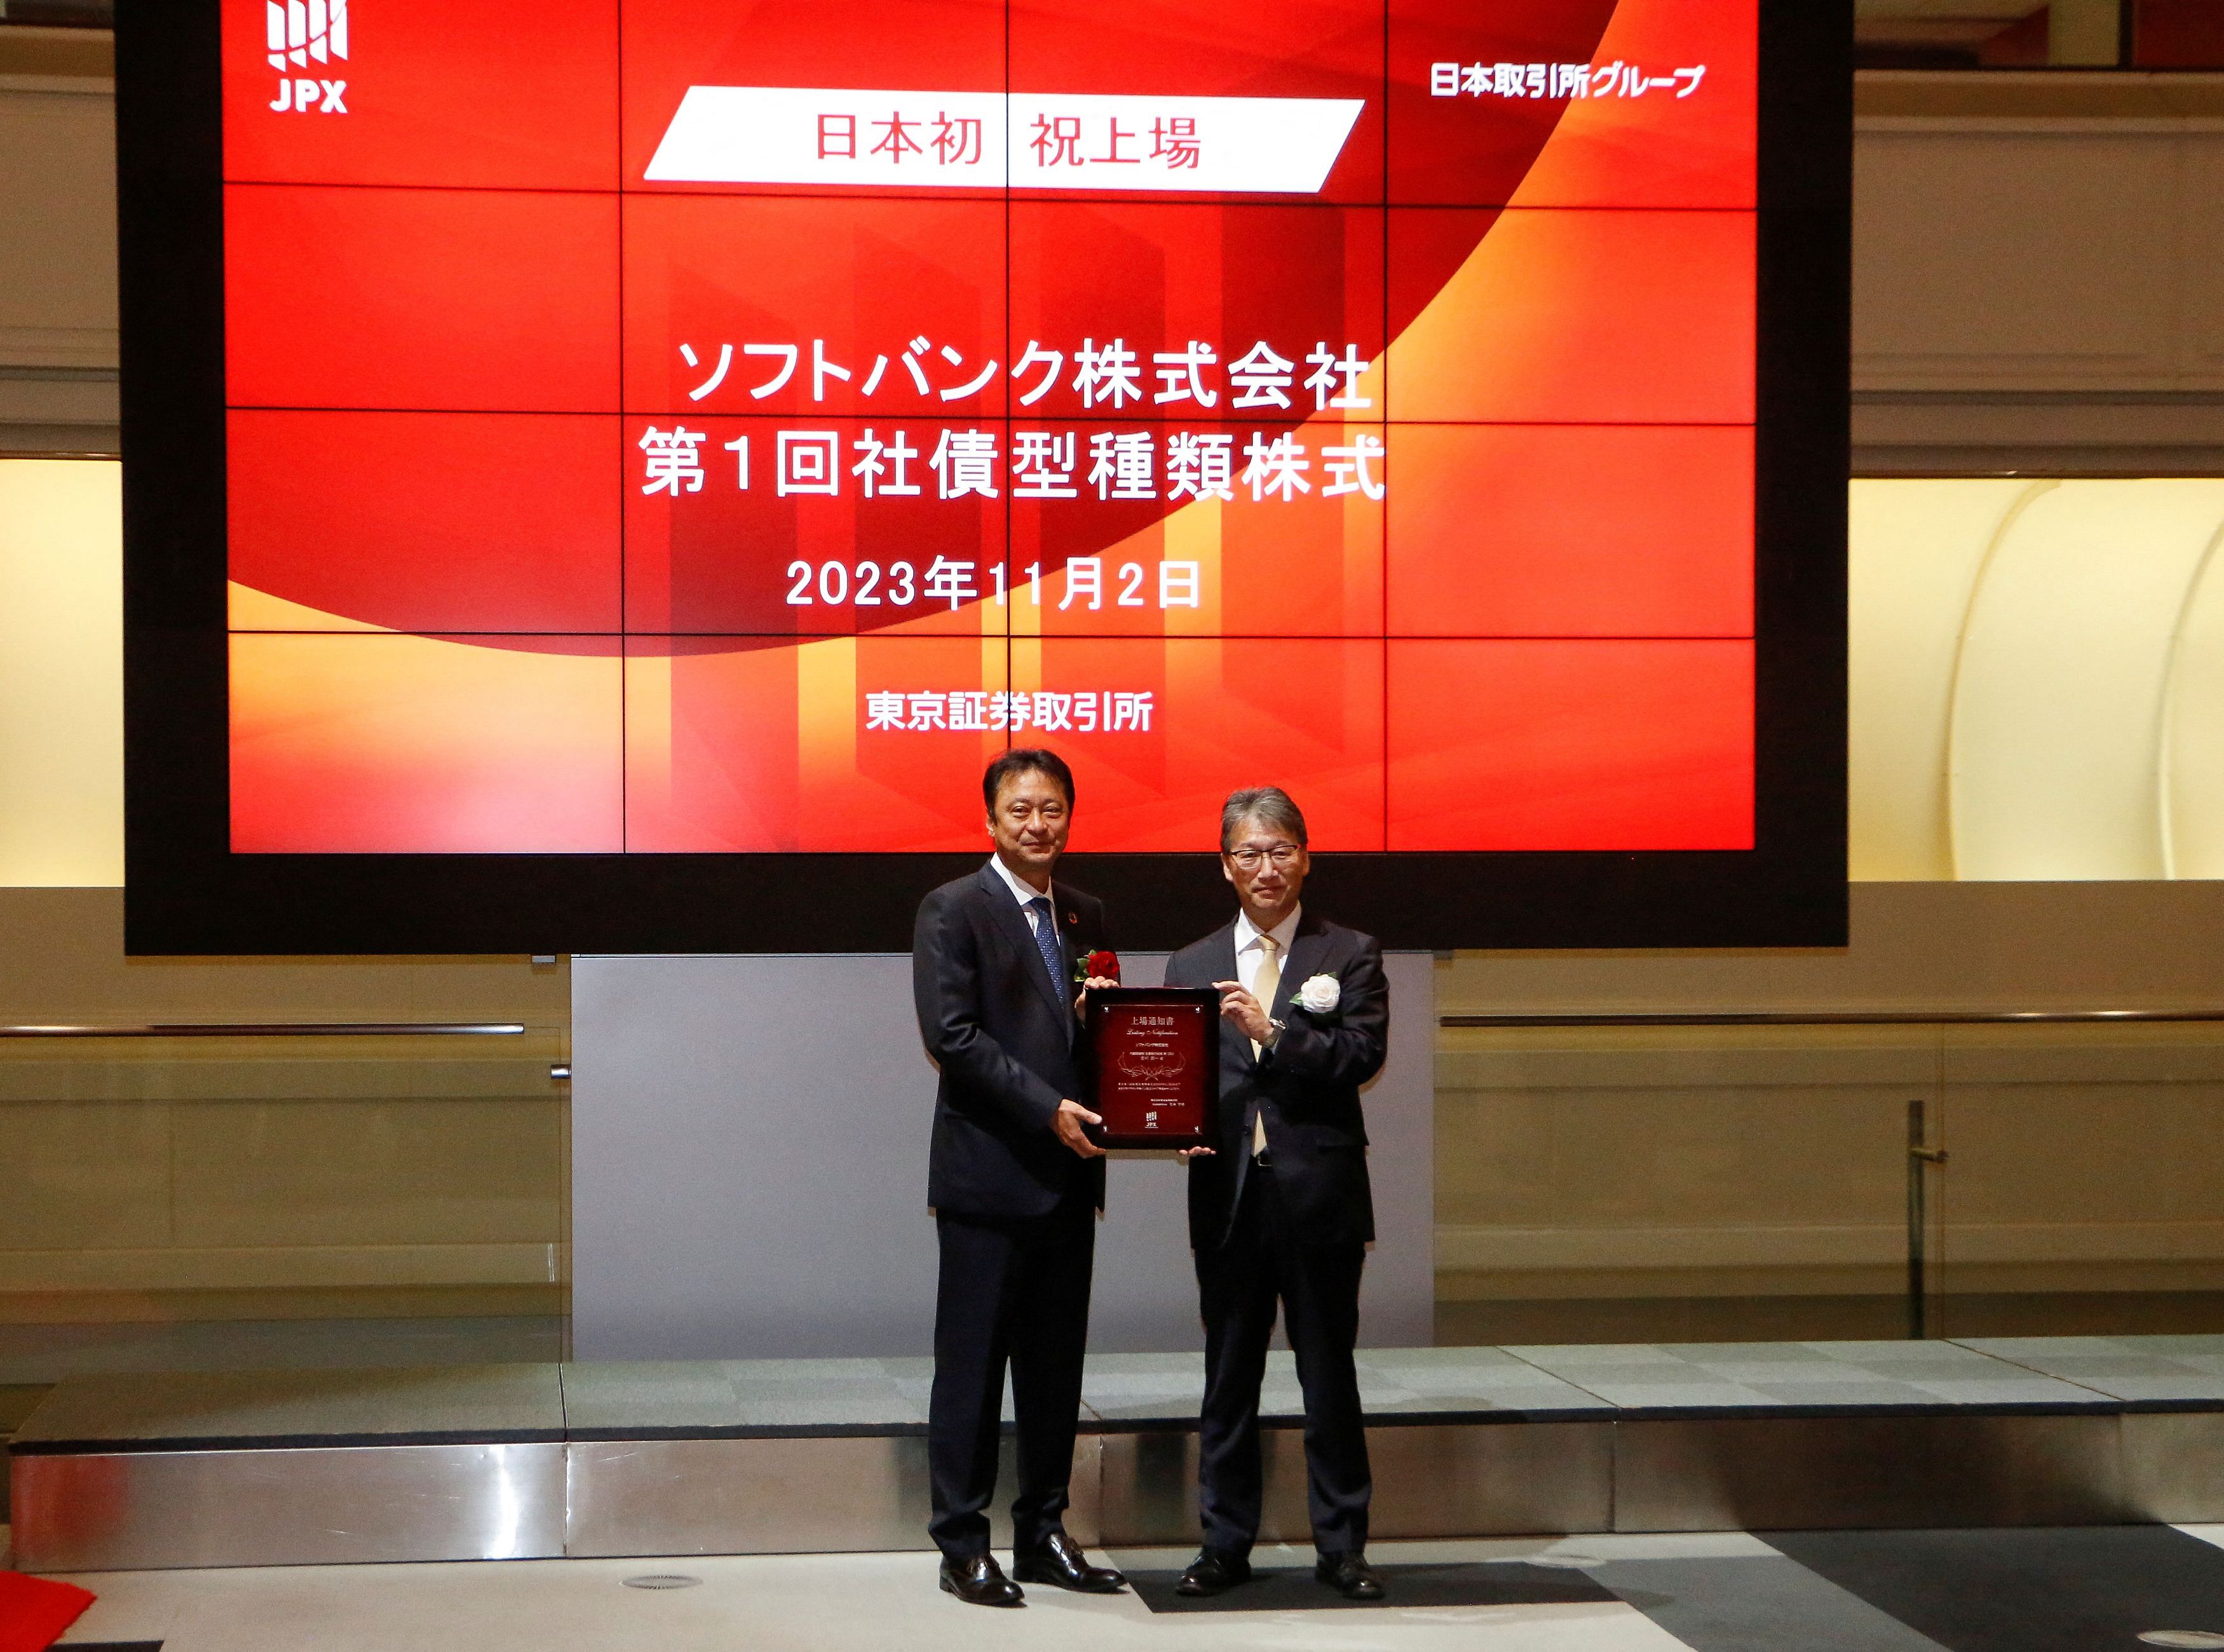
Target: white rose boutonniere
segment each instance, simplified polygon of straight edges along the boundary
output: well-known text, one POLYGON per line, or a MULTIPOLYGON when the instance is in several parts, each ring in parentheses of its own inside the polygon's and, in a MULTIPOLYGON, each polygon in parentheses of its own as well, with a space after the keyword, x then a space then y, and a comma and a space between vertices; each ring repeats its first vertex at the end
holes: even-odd
POLYGON ((1337 1007, 1341 999, 1340 982, 1336 976, 1321 973, 1306 980, 1295 994, 1297 1003, 1308 1012, 1317 1015, 1329 1013, 1337 1007))

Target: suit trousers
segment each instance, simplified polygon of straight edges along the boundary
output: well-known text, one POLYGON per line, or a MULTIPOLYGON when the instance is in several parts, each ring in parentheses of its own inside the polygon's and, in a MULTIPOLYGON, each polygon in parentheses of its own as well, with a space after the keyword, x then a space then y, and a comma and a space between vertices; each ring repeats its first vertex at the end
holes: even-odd
POLYGON ((994 1498, 1006 1368, 1009 1366, 1016 1423, 1018 1485, 1013 1508, 1014 1547, 1029 1548, 1063 1529, 1081 1397, 1096 1226, 1093 1195, 1077 1189, 1042 1218, 1008 1220, 938 1215, 939 1274, 928 1431, 932 1511, 928 1531, 946 1557, 959 1561, 987 1553, 990 1546, 988 1510, 994 1498))
POLYGON ((1195 1256, 1206 1336, 1206 1385, 1200 1424, 1200 1508, 1206 1546, 1247 1554, 1257 1536, 1262 1510, 1262 1471, 1258 1416, 1261 1379, 1279 1302, 1304 1396, 1309 1511, 1316 1547, 1323 1554, 1360 1550, 1367 1542, 1371 1474, 1354 1360, 1364 1245, 1305 1245, 1292 1228, 1272 1170, 1254 1164, 1246 1168, 1246 1182, 1229 1237, 1220 1247, 1195 1256))

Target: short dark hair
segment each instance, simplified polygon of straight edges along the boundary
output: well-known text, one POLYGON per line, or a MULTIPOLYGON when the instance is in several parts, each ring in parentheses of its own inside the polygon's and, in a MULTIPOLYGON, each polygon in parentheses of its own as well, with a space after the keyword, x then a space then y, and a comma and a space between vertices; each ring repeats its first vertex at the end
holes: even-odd
POLYGON ((1287 833, 1300 848, 1308 842, 1302 811, 1286 792, 1279 787, 1270 785, 1237 789, 1229 794, 1223 806, 1221 828, 1221 848, 1226 853, 1239 826, 1248 818, 1287 833))
POLYGON ((1070 767, 1055 752, 1044 748, 1013 747, 1002 752, 989 764, 983 774, 982 789, 985 808, 991 816, 995 813, 998 791, 1007 780, 1031 772, 1046 775, 1063 789, 1069 812, 1075 807, 1075 785, 1070 767))

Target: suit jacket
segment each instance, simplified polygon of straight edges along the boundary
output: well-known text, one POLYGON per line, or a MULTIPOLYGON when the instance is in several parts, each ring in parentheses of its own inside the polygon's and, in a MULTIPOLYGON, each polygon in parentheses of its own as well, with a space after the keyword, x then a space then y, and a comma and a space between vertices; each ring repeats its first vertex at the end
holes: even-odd
POLYGON ((1085 1032, 1073 1009, 1072 961, 1109 944, 1101 902, 1054 878, 1054 910, 1068 978, 1051 980, 1025 913, 993 867, 938 887, 924 899, 917 916, 913 957, 916 1012, 926 1048, 940 1069, 930 1157, 928 1202, 942 1214, 1010 1219, 1043 1215, 1079 1183, 1103 1207, 1103 1160, 1083 1160, 1057 1138, 1052 1123, 1061 1098, 1090 1105, 1094 1074, 1085 1032))
MULTIPOLYGON (((1269 1015, 1286 1024, 1278 1042, 1254 1057, 1249 1040, 1232 1023, 1222 1020, 1219 1117, 1216 1154, 1190 1160, 1189 1203, 1191 1244, 1200 1252, 1225 1242, 1252 1163, 1253 1115, 1263 1116, 1278 1189, 1305 1244, 1365 1243, 1374 1237, 1361 1088, 1380 1070, 1387 1053, 1389 988, 1374 938, 1327 922, 1308 909, 1301 913, 1269 1015), (1294 993, 1307 979, 1323 973, 1337 978, 1342 996, 1335 1010, 1316 1015, 1293 1004, 1294 993)), ((1169 987, 1200 987, 1238 978, 1233 921, 1172 956, 1164 978, 1169 987)))

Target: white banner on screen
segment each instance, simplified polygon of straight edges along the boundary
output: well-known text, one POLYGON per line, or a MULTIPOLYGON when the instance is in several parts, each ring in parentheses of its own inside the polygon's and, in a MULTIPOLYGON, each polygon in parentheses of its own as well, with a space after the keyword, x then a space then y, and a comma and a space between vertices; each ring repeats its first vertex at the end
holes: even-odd
POLYGON ((688 90, 643 175, 649 181, 928 188, 1017 188, 1313 195, 1321 189, 1364 104, 1356 99, 966 92, 696 85, 688 90))

